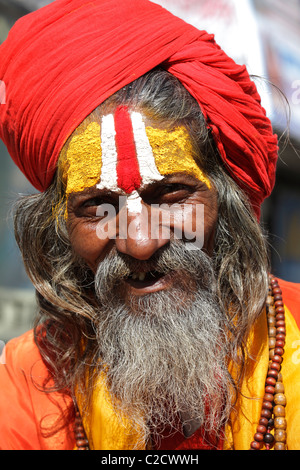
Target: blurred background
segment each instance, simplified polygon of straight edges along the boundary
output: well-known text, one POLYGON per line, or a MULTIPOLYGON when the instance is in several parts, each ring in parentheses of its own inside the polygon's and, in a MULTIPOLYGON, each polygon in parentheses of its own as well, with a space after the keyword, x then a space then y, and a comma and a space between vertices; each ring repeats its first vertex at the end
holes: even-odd
MULTIPOLYGON (((280 138, 280 157, 278 168, 276 189, 263 206, 262 224, 269 233, 274 274, 286 280, 300 283, 300 32, 300 0, 210 0, 154 0, 188 22, 215 35, 216 40, 224 50, 240 64, 246 64, 250 73, 254 76, 258 88, 262 97, 262 102, 280 138), (283 92, 289 103, 287 103, 279 89, 283 92)), ((33 287, 27 277, 14 239, 11 216, 11 207, 19 194, 29 194, 35 191, 11 160, 2 142, 0 141, 0 272, 0 340, 5 342, 31 328, 35 310, 35 299, 33 287)), ((6 39, 10 29, 18 18, 51 2, 46 0, 0 0, 0 43, 6 39)))

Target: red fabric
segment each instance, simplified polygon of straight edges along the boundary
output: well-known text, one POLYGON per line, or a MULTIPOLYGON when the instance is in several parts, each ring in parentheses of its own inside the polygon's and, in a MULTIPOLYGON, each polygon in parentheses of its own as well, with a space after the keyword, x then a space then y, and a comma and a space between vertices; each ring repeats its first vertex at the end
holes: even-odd
POLYGON ((274 183, 277 154, 277 140, 261 106, 255 85, 251 82, 245 67, 238 66, 216 45, 212 36, 189 25, 174 16, 161 7, 146 0, 59 0, 19 20, 9 34, 8 38, 0 47, 0 78, 6 85, 6 104, 0 105, 0 135, 16 163, 35 187, 40 190, 45 190, 53 179, 60 151, 64 143, 72 132, 95 108, 116 91, 156 66, 163 63, 164 67, 177 77, 198 101, 210 127, 222 158, 229 172, 249 195, 258 218, 261 202, 271 193, 274 183))
POLYGON ((141 184, 141 177, 135 148, 134 137, 131 119, 127 108, 122 106, 116 109, 114 116, 116 137, 115 138, 118 157, 117 166, 117 174, 118 186, 127 193, 131 193, 139 188, 141 184))
POLYGON ((200 427, 193 435, 186 439, 183 434, 179 432, 172 433, 168 435, 166 430, 161 439, 157 444, 158 445, 154 445, 154 450, 217 450, 222 450, 224 442, 222 438, 218 439, 214 436, 207 433, 200 427))

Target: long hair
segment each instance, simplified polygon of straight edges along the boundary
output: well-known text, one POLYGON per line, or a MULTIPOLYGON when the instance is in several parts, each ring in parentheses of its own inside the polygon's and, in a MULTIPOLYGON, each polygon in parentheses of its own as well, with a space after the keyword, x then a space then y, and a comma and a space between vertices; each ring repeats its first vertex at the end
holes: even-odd
MULTIPOLYGON (((231 359, 238 362, 242 373, 246 340, 250 329, 263 308, 267 293, 269 263, 266 239, 246 197, 224 168, 202 114, 197 103, 174 76, 161 69, 155 69, 122 89, 93 112, 86 122, 103 113, 104 107, 113 107, 119 104, 126 104, 132 108, 136 107, 155 119, 168 122, 172 125, 185 125, 189 132, 197 155, 197 162, 215 187, 218 194, 218 218, 213 256, 213 260, 217 281, 218 302, 227 316, 226 321, 228 332, 231 336, 231 359)), ((97 308, 94 292, 94 275, 85 264, 73 251, 68 235, 65 217, 66 199, 64 184, 59 168, 51 186, 44 193, 21 197, 16 204, 14 218, 16 239, 22 254, 27 273, 36 289, 38 312, 34 328, 36 341, 42 357, 51 373, 44 389, 69 393, 72 397, 78 384, 85 384, 92 367, 95 351, 95 334, 93 326, 97 308)))

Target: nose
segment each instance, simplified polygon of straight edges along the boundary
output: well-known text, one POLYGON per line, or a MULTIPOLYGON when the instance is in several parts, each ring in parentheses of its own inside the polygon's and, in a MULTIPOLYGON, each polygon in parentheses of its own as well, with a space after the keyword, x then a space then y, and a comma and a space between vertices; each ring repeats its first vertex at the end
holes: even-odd
POLYGON ((123 215, 120 211, 119 228, 119 234, 115 240, 117 250, 134 258, 140 260, 148 260, 160 248, 169 243, 170 237, 157 228, 157 220, 154 212, 150 206, 142 202, 142 206, 140 211, 136 213, 131 212, 126 209, 123 215))

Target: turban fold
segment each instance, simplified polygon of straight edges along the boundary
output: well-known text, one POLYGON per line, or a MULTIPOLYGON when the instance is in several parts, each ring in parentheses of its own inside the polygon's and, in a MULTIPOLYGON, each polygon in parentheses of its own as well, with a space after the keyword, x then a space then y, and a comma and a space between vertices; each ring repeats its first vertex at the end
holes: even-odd
POLYGON ((262 201, 269 196, 274 186, 277 155, 277 138, 273 133, 271 124, 260 104, 260 97, 244 66, 238 65, 224 53, 214 40, 213 36, 186 23, 158 5, 145 0, 58 0, 18 20, 10 32, 7 39, 0 47, 0 80, 5 84, 6 102, 0 105, 0 136, 6 145, 12 158, 34 187, 43 192, 50 184, 55 173, 60 152, 66 140, 81 122, 109 96, 156 66, 160 65, 177 77, 198 102, 213 136, 222 159, 228 171, 247 194, 258 217, 262 201))

